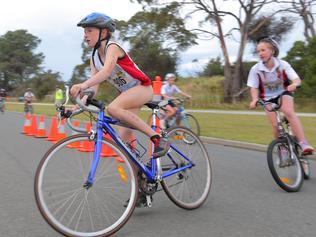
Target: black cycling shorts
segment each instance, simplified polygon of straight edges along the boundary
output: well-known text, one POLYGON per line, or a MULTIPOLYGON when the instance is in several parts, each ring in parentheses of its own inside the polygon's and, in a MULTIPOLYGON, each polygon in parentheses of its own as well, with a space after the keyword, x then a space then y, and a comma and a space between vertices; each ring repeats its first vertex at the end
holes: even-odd
POLYGON ((174 100, 168 100, 168 105, 170 105, 172 107, 177 107, 177 105, 172 101, 174 100))
POLYGON ((284 95, 288 95, 292 97, 294 97, 294 94, 293 93, 288 91, 284 91, 283 93, 276 97, 270 99, 265 102, 271 102, 277 104, 279 104, 279 99, 284 95))

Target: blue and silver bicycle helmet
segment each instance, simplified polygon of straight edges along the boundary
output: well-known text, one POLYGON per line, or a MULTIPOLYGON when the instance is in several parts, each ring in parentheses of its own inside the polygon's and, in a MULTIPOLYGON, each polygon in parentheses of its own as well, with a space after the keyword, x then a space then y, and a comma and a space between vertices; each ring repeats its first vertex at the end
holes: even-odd
POLYGON ((82 27, 95 27, 101 29, 107 28, 109 31, 113 33, 115 30, 116 25, 115 24, 114 20, 110 17, 104 14, 95 12, 93 13, 92 13, 87 16, 78 23, 77 26, 82 27))
POLYGON ((99 37, 97 42, 93 49, 92 58, 93 60, 96 51, 101 45, 101 41, 107 40, 106 44, 107 44, 111 36, 111 35, 115 30, 116 25, 115 24, 114 20, 110 17, 104 14, 95 12, 90 14, 81 20, 77 25, 77 26, 85 28, 86 27, 95 27, 99 29, 99 37), (101 39, 102 28, 103 29, 109 29, 107 30, 111 33, 108 33, 106 38, 101 39))

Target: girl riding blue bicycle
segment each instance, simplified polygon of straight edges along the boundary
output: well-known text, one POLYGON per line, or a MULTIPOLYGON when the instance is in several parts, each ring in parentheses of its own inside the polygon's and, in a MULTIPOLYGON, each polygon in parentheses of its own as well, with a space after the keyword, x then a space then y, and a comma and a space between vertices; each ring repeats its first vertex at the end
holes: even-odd
MULTIPOLYGON (((91 13, 79 22, 77 26, 84 28, 84 38, 89 47, 93 48, 92 56, 90 61, 90 65, 92 74, 91 78, 80 84, 73 85, 70 92, 74 97, 88 88, 92 88, 97 92, 100 83, 106 80, 113 84, 120 93, 107 107, 108 114, 121 121, 128 123, 133 127, 149 136, 154 144, 154 157, 159 157, 164 155, 168 150, 170 146, 169 142, 154 131, 141 119, 137 115, 143 105, 152 99, 153 95, 153 91, 150 78, 140 70, 121 46, 115 42, 110 41, 111 36, 115 29, 115 23, 113 19, 106 15, 101 13, 91 13)), ((132 131, 127 128, 120 128, 119 135, 126 143, 131 140, 132 131)), ((87 99, 83 97, 83 100, 87 99)))

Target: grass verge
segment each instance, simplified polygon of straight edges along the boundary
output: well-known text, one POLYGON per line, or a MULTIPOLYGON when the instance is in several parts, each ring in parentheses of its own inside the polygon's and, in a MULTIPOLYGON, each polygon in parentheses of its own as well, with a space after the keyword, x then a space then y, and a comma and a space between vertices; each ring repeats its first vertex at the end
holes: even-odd
MULTIPOLYGON (((271 127, 264 115, 244 115, 228 114, 194 113, 193 114, 199 121, 201 128, 201 136, 213 137, 237 141, 241 141, 262 144, 269 144, 273 138, 272 135, 271 127)), ((303 125, 306 137, 311 144, 316 148, 316 117, 300 117, 301 121, 303 125)), ((47 116, 53 116, 57 114, 54 106, 45 104, 44 105, 34 104, 34 110, 36 114, 44 114, 47 116)), ((8 111, 14 111, 23 112, 23 103, 7 103, 6 106, 8 111)), ((141 111, 140 116, 146 122, 151 111, 141 111)), ((84 116, 81 116, 80 119, 88 119, 84 116)))

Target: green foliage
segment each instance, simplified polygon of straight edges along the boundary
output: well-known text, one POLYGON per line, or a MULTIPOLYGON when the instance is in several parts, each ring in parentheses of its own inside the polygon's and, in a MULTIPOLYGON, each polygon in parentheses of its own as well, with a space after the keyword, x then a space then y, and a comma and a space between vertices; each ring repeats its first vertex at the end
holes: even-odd
POLYGON ((186 30, 184 21, 179 15, 179 6, 176 2, 164 8, 154 8, 147 12, 142 11, 137 13, 124 25, 122 24, 120 29, 122 38, 124 40, 129 40, 133 44, 134 40, 138 41, 137 37, 145 35, 149 38, 155 42, 159 43, 165 48, 183 50, 192 45, 195 44, 196 35, 191 32, 186 30))
POLYGON ((119 21, 117 25, 122 39, 129 42, 131 46, 130 54, 133 59, 142 70, 152 78, 157 75, 164 75, 169 72, 175 72, 178 58, 178 53, 176 52, 183 50, 196 43, 195 41, 196 35, 186 29, 183 19, 179 17, 179 7, 176 2, 165 8, 154 8, 146 12, 137 12, 128 22, 119 21))
POLYGON ((289 62, 299 75, 302 80, 302 87, 297 92, 297 96, 299 97, 312 98, 316 98, 316 37, 310 39, 307 43, 300 41, 295 42, 293 47, 290 50, 287 55, 284 59, 289 62))
POLYGON ((42 40, 24 30, 17 30, 15 31, 9 31, 5 34, 0 37, 0 79, 1 87, 3 87, 10 91, 11 90, 17 88, 20 84, 25 82, 31 79, 33 75, 40 71, 40 64, 42 64, 44 57, 42 53, 34 53, 34 51, 42 40))
POLYGON ((176 72, 176 64, 177 56, 176 52, 171 53, 168 49, 164 49, 160 44, 156 42, 152 42, 149 38, 143 37, 145 38, 139 38, 139 42, 135 41, 133 46, 129 53, 132 58, 136 61, 138 66, 152 79, 154 79, 156 75, 164 75, 169 72, 176 72))
POLYGON ((200 75, 203 76, 210 76, 208 77, 219 75, 224 75, 224 70, 220 57, 218 57, 214 59, 211 59, 207 65, 205 67, 203 71, 200 75))
POLYGON ((47 95, 49 94, 53 94, 55 93, 55 89, 57 85, 61 88, 64 88, 63 84, 64 83, 59 80, 61 78, 59 73, 55 71, 55 73, 50 70, 46 72, 38 73, 35 77, 30 80, 30 83, 28 87, 31 87, 36 95, 37 98, 41 100, 47 95))
POLYGON ((247 83, 248 75, 251 69, 251 67, 257 63, 257 61, 252 61, 248 62, 243 62, 242 67, 242 80, 243 84, 246 84, 247 83))

